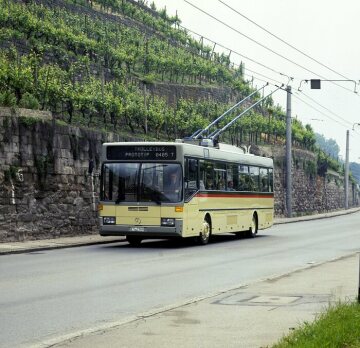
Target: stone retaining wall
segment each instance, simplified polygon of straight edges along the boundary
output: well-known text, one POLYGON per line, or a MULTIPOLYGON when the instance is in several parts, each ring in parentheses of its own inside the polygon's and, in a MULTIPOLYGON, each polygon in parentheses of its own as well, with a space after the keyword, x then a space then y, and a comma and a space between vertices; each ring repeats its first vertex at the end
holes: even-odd
POLYGON ((49 113, 34 112, 30 110, 15 110, 0 108, 0 241, 13 241, 30 239, 52 238, 92 233, 97 233, 97 215, 95 211, 95 199, 92 187, 98 188, 98 177, 89 173, 89 165, 91 161, 94 166, 93 174, 99 171, 100 150, 102 142, 125 140, 118 136, 69 126, 56 124, 49 113))
MULTIPOLYGON (((0 242, 50 238, 97 233, 96 193, 99 187, 98 176, 94 175, 99 172, 101 144, 107 141, 142 140, 140 139, 125 139, 115 134, 109 134, 58 124, 53 120, 50 113, 21 109, 0 108, 0 242), (94 168, 91 174, 89 168, 90 163, 94 168)), ((343 179, 334 174, 319 178, 311 169, 316 157, 312 152, 294 149, 293 154, 293 212, 298 215, 340 209, 344 207, 343 179)), ((251 149, 256 154, 274 157, 275 169, 275 215, 285 216, 285 170, 284 159, 285 149, 281 147, 255 147, 251 149)), ((357 198, 354 187, 350 186, 349 196, 351 199, 350 206, 356 205, 357 198)))

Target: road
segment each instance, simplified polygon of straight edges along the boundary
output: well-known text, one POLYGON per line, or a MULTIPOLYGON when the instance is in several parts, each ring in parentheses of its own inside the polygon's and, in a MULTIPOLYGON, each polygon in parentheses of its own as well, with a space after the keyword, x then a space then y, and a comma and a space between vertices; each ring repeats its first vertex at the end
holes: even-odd
POLYGON ((23 347, 36 346, 68 334, 103 326, 110 326, 142 313, 186 302, 196 297, 202 297, 268 277, 303 267, 310 263, 322 262, 360 250, 360 212, 339 217, 280 225, 264 231, 255 239, 238 239, 232 235, 219 236, 206 247, 172 241, 145 241, 141 248, 133 248, 125 243, 120 243, 0 256, 0 307, 1 347, 23 347))

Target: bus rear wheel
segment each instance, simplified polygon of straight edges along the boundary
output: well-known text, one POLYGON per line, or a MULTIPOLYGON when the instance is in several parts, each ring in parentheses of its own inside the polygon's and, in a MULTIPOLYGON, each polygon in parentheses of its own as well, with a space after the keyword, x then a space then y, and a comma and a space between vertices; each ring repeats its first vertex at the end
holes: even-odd
POLYGON ((258 232, 258 221, 257 216, 258 215, 254 214, 253 215, 250 228, 249 229, 246 233, 246 235, 248 238, 252 238, 256 237, 256 236, 258 232))
POLYGON ((210 238, 211 232, 211 226, 209 222, 205 219, 203 222, 202 230, 201 230, 200 234, 197 238, 197 240, 198 244, 203 245, 209 244, 208 243, 210 238))
POLYGON ((126 237, 127 242, 132 246, 138 246, 140 245, 142 241, 142 237, 138 236, 128 235, 126 237))

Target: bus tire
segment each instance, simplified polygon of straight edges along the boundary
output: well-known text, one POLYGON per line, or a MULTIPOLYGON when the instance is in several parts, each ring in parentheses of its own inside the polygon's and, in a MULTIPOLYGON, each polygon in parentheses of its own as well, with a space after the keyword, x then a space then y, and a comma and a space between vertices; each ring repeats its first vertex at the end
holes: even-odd
POLYGON ((246 235, 248 238, 252 238, 256 237, 256 236, 258 232, 258 220, 257 215, 258 214, 254 213, 252 218, 251 225, 249 229, 246 233, 246 235))
POLYGON ((198 244, 203 245, 204 245, 208 244, 211 234, 211 224, 208 218, 205 218, 203 222, 202 229, 197 239, 198 244))
POLYGON ((131 235, 127 235, 126 238, 127 241, 130 245, 135 247, 140 246, 140 245, 142 241, 142 237, 138 236, 131 235))

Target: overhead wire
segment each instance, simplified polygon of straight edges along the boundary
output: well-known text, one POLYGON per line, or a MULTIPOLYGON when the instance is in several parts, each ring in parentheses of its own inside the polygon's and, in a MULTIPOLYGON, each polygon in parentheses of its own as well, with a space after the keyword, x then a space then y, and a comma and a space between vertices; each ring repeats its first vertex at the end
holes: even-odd
POLYGON ((180 27, 209 41, 214 44, 227 50, 228 51, 233 53, 250 61, 277 74, 281 74, 281 72, 277 71, 274 69, 264 64, 259 62, 254 59, 247 56, 238 52, 223 45, 215 41, 193 31, 186 28, 186 27, 179 25, 180 27))
MULTIPOLYGON (((330 80, 325 77, 301 65, 279 53, 268 47, 256 40, 245 34, 228 24, 211 14, 202 9, 194 4, 188 0, 183 0, 187 3, 194 8, 206 15, 225 26, 233 31, 246 38, 252 42, 269 51, 274 54, 291 63, 314 75, 320 77, 321 79, 330 80)), ((330 82, 339 87, 352 92, 353 94, 353 91, 349 89, 334 82, 330 81, 330 82)))
POLYGON ((344 122, 352 126, 352 123, 348 121, 331 110, 317 102, 317 101, 306 94, 304 92, 300 91, 299 91, 300 93, 309 99, 316 104, 324 109, 329 112, 336 117, 340 119, 344 122))
POLYGON ((338 72, 314 58, 309 55, 283 39, 273 33, 245 15, 232 7, 224 1, 222 0, 218 0, 218 1, 231 10, 247 20, 264 31, 270 35, 274 37, 286 45, 290 47, 303 55, 311 60, 324 67, 330 71, 348 80, 353 80, 348 77, 338 72))
MULTIPOLYGON (((348 130, 349 128, 349 126, 342 123, 325 113, 305 101, 297 95, 295 95, 300 93, 296 92, 293 94, 295 98, 296 98, 308 106, 321 114, 332 121, 340 125, 346 129, 348 130)), ((318 105, 326 110, 332 114, 342 119, 341 117, 329 109, 318 103, 314 100, 303 93, 301 92, 302 94, 310 99, 318 105)), ((360 135, 360 134, 358 131, 354 130, 357 135, 360 135)), ((345 120, 346 123, 350 124, 352 124, 347 121, 345 120)), ((350 136, 353 137, 353 136, 350 132, 350 136)))
MULTIPOLYGON (((281 84, 283 83, 279 81, 271 78, 258 72, 254 71, 250 69, 246 68, 246 71, 252 72, 255 75, 257 75, 267 79, 268 80, 263 82, 269 82, 269 80, 270 80, 279 84, 281 84)), ((260 79, 255 76, 252 77, 254 77, 260 81, 264 81, 260 79)), ((252 76, 248 74, 246 74, 249 76, 252 76)))
MULTIPOLYGON (((348 124, 350 124, 350 122, 349 122, 329 109, 319 103, 312 98, 306 95, 305 93, 301 92, 304 96, 308 98, 313 102, 344 122, 348 124)), ((347 126, 335 119, 327 115, 302 99, 300 97, 296 96, 294 97, 296 97, 302 102, 319 112, 326 117, 346 128, 348 128, 348 126, 347 126)), ((254 71, 247 68, 246 70, 251 72, 255 74, 256 75, 264 77, 267 80, 259 79, 258 77, 249 75, 247 74, 245 75, 253 77, 260 81, 265 82, 269 82, 269 79, 270 80, 277 83, 281 83, 281 82, 273 79, 260 73, 254 71)), ((194 33, 212 42, 217 45, 230 51, 235 53, 236 54, 237 52, 224 46, 197 33, 193 32, 194 33)), ((204 11, 195 6, 187 0, 183 0, 193 6, 202 12, 217 20, 216 18, 204 11)), ((217 0, 222 3, 224 2, 221 0, 217 0)), ((219 20, 219 21, 227 26, 226 24, 219 20)), ((347 79, 347 78, 348 77, 344 76, 343 77, 347 79)), ((324 78, 321 76, 316 74, 316 75, 321 77, 324 78)), ((275 70, 273 69, 269 69, 273 71, 275 70)), ((282 73, 278 72, 276 72, 280 74, 282 73)), ((339 86, 343 88, 345 87, 341 86, 339 86)), ((242 56, 241 54, 238 55, 242 56)))
POLYGON ((326 114, 322 111, 305 101, 297 95, 299 93, 297 92, 296 92, 292 94, 296 99, 300 100, 300 101, 308 106, 321 114, 326 117, 340 125, 345 128, 348 129, 348 126, 342 123, 330 116, 326 114))
MULTIPOLYGON (((312 71, 301 65, 282 55, 267 47, 259 42, 244 34, 212 15, 201 9, 187 0, 183 0, 188 4, 225 26, 264 48, 286 60, 299 67, 323 79, 328 79, 323 76, 312 71)), ((352 80, 313 58, 277 36, 246 17, 246 19, 258 26, 279 40, 300 53, 336 74, 348 80, 352 80)), ((189 31, 221 47, 261 66, 273 72, 283 76, 286 75, 276 70, 256 61, 255 60, 237 52, 216 42, 190 30, 189 31)), ((347 129, 349 128, 348 126, 323 112, 293 93, 295 98, 296 98, 309 107, 313 109, 329 119, 347 129)), ((266 79, 266 81, 255 76, 252 76, 248 74, 243 74, 263 82, 267 82, 271 85, 274 85, 268 81, 271 80, 278 83, 282 83, 250 69, 246 68, 246 70, 251 72, 266 79)), ((308 96, 303 92, 299 91, 313 102, 344 122, 350 124, 349 122, 329 109, 317 102, 312 98, 308 96)), ((332 81, 328 81, 337 86, 353 93, 353 91, 332 81)), ((222 0, 217 0, 220 2, 227 6, 222 0)), ((289 81, 295 79, 288 76, 289 81)), ((238 13, 241 15, 245 18, 242 14, 238 13)))

